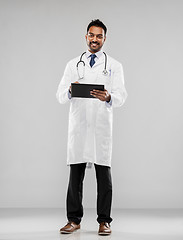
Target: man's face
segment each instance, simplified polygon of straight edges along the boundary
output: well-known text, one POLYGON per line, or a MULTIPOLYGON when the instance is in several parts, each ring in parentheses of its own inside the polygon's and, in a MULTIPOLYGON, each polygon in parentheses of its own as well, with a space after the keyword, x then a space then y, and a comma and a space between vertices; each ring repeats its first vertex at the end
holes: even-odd
POLYGON ((89 50, 91 53, 95 53, 101 50, 102 47, 106 39, 105 33, 103 29, 104 28, 93 26, 91 27, 90 27, 88 32, 85 36, 86 40, 89 50))

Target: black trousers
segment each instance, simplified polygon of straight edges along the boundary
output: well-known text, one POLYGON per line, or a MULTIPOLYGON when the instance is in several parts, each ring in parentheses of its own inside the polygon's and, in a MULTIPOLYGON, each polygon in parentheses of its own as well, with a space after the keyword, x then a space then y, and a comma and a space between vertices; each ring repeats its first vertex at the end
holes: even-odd
MULTIPOLYGON (((83 216, 83 207, 82 203, 83 191, 83 182, 85 174, 86 164, 87 163, 82 163, 80 164, 71 164, 70 167, 70 175, 66 203, 67 201, 67 215, 68 221, 72 221, 78 224, 80 223, 83 216)), ((111 172, 111 168, 107 166, 105 166, 94 164, 95 166, 96 175, 97 183, 97 215, 98 215, 97 219, 98 223, 105 222, 111 223, 112 219, 110 216, 112 199, 112 187, 111 172)))

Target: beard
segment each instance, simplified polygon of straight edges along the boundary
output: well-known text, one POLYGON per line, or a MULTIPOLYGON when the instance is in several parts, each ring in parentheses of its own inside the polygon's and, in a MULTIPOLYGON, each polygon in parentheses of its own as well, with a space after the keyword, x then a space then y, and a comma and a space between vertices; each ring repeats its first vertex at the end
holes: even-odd
POLYGON ((91 41, 93 42, 89 42, 88 46, 92 52, 97 52, 102 48, 102 44, 101 46, 98 42, 91 41))

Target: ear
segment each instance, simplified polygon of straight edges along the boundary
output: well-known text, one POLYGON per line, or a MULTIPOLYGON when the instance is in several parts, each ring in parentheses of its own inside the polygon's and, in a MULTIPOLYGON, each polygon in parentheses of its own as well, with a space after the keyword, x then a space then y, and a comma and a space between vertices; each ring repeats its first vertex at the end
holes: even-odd
POLYGON ((86 33, 85 38, 87 41, 87 35, 86 33))

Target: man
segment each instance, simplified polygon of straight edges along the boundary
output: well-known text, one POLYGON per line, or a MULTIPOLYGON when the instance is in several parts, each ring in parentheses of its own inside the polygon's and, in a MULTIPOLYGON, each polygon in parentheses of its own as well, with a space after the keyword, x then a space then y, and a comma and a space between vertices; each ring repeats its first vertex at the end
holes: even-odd
POLYGON ((110 214, 111 210, 112 194, 111 167, 112 141, 112 133, 113 107, 121 107, 126 100, 127 94, 124 84, 122 64, 102 52, 102 47, 106 39, 107 27, 98 19, 90 22, 87 28, 87 33, 85 36, 88 50, 80 56, 70 61, 67 65, 56 95, 58 100, 62 104, 70 101, 69 124, 68 138, 67 159, 67 163, 70 167, 70 176, 67 195, 67 214, 68 222, 64 227, 60 229, 60 233, 71 233, 80 228, 80 223, 82 219, 83 215, 82 197, 83 191, 83 182, 86 166, 90 166, 94 164, 96 173, 97 185, 97 211, 99 227, 98 235, 107 235, 111 234, 110 224, 112 220, 110 214), (93 89, 90 93, 94 98, 71 98, 71 83, 76 83, 95 84, 103 84, 105 87, 104 91, 93 89))

